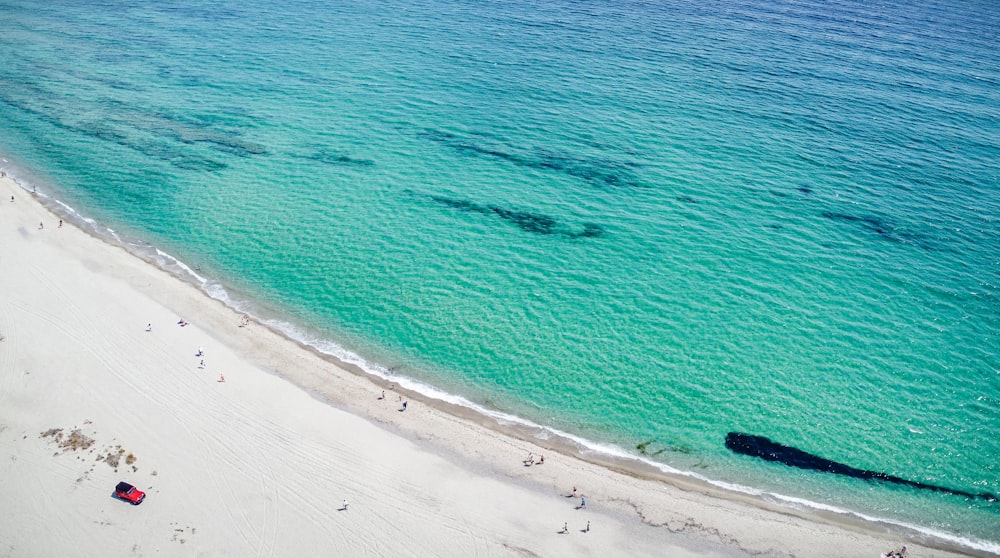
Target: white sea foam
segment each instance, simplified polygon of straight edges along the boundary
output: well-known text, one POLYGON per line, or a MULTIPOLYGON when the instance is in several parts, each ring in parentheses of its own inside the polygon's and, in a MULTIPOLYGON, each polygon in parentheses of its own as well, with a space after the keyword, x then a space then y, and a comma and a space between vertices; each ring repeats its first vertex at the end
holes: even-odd
POLYGON ((158 266, 177 275, 179 275, 194 283, 203 289, 208 281, 207 279, 199 274, 192 268, 177 258, 157 248, 154 248, 155 260, 158 266))
POLYGON ((992 542, 979 540, 952 534, 906 522, 871 515, 804 499, 766 491, 764 495, 772 497, 777 501, 789 506, 817 510, 861 519, 865 521, 892 525, 927 536, 978 550, 1000 554, 1000 545, 992 542))

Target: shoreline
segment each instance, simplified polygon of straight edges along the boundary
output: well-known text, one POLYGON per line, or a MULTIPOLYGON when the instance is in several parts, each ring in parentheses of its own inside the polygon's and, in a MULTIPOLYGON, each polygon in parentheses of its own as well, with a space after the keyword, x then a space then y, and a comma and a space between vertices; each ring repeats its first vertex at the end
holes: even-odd
MULTIPOLYGON (((283 382, 333 410, 345 410, 352 415, 385 431, 388 437, 400 437, 476 475, 522 488, 535 496, 552 499, 571 484, 587 485, 588 498, 601 507, 601 513, 623 524, 622 531, 653 528, 664 542, 687 550, 683 555, 741 555, 751 553, 823 556, 875 554, 904 543, 910 547, 911 556, 989 555, 993 554, 908 531, 904 525, 876 523, 830 510, 802 509, 770 501, 762 495, 732 491, 683 473, 672 474, 639 459, 597 454, 570 436, 542 440, 533 435, 529 421, 506 425, 472 407, 432 397, 415 389, 408 389, 290 336, 266 320, 238 328, 239 311, 174 271, 149 260, 119 238, 117 246, 101 237, 98 225, 53 198, 48 207, 8 177, 1 180, 4 196, 16 195, 16 218, 39 213, 59 216, 50 206, 55 202, 91 227, 78 227, 65 215, 66 225, 60 233, 83 232, 85 237, 74 241, 89 246, 96 241, 114 264, 96 264, 98 276, 123 281, 128 287, 195 324, 214 341, 277 382, 283 382), (541 473, 519 463, 525 452, 544 453, 551 455, 541 473), (396 411, 393 394, 415 403, 404 414, 396 411), (385 388, 389 402, 375 398, 385 388)), ((545 536, 533 535, 527 548, 544 555, 552 551, 545 536)), ((24 221, 18 232, 23 240, 34 233, 24 221)), ((17 235, 3 232, 14 244, 17 235)), ((539 425, 543 431, 560 434, 539 425)), ((67 254, 80 258, 78 251, 67 254)))

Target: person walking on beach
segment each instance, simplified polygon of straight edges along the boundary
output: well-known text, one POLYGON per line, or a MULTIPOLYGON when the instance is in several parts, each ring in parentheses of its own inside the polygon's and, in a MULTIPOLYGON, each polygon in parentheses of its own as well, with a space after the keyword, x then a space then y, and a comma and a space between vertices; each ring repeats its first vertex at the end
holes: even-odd
POLYGON ((559 532, 562 534, 567 534, 568 532, 568 523, 564 522, 564 524, 563 529, 559 532))
POLYGON ((44 223, 42 222, 40 222, 39 226, 39 230, 40 230, 44 229, 44 223))
POLYGON ((403 401, 401 407, 400 412, 406 411, 408 402, 407 401, 403 401))
POLYGON ((343 501, 342 510, 345 511, 348 509, 348 502, 345 498, 343 501))
POLYGON ((581 501, 579 506, 578 509, 585 509, 587 508, 587 504, 586 499, 585 497, 581 497, 581 501))
POLYGON ((151 323, 148 323, 145 329, 146 332, 151 332, 152 328, 151 323))
POLYGON ((61 218, 59 221, 58 228, 62 228, 63 224, 63 220, 61 218))
POLYGON ((585 533, 589 533, 590 529, 590 522, 588 519, 587 524, 584 530, 585 533))

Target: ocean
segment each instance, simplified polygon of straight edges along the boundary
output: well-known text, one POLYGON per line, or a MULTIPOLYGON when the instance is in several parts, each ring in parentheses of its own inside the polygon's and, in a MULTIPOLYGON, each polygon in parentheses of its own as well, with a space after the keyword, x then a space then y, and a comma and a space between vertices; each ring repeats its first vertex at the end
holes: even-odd
POLYGON ((724 445, 728 432, 752 433, 852 467, 970 493, 1000 494, 1000 14, 993 2, 756 0, 728 2, 382 0, 265 2, 0 0, 0 151, 4 170, 86 225, 198 284, 209 293, 304 342, 379 374, 506 419, 538 425, 539 436, 564 435, 598 451, 630 456, 791 506, 824 509, 899 525, 974 548, 1000 553, 1000 503, 938 491, 801 469, 733 453, 724 445))

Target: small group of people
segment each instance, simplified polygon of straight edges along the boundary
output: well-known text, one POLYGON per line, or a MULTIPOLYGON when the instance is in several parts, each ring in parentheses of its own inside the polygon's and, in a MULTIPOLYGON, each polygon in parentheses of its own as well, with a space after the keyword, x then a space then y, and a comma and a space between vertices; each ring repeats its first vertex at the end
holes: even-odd
POLYGON ((905 558, 907 549, 907 548, 904 544, 900 550, 891 550, 885 553, 881 553, 881 558, 905 558))
POLYGON ((536 463, 533 453, 529 452, 528 457, 522 462, 526 466, 539 465, 544 464, 544 455, 540 455, 536 463))
MULTIPOLYGON (((402 394, 397 394, 397 398, 400 405, 398 411, 403 412, 407 410, 408 406, 408 401, 403 399, 402 394)), ((385 390, 382 390, 380 395, 376 399, 382 401, 386 399, 386 394, 385 390)), ((389 389, 395 389, 395 385, 391 385, 389 389)))
MULTIPOLYGON (((568 522, 564 522, 564 524, 562 530, 558 533, 563 534, 568 534, 569 532, 568 526, 568 522)), ((589 533, 590 529, 590 521, 588 520, 585 528, 580 531, 584 533, 589 533)))
MULTIPOLYGON (((573 486, 571 493, 565 497, 574 499, 580 495, 580 503, 576 506, 575 510, 587 509, 587 502, 586 497, 580 494, 577 487, 573 486)), ((590 530, 590 521, 588 520, 585 528, 580 531, 587 534, 590 530)), ((564 522, 563 530, 559 532, 563 534, 568 534, 568 524, 564 522)))
MULTIPOLYGON (((62 228, 63 226, 63 221, 61 218, 58 222, 58 228, 62 228)), ((44 227, 44 222, 40 222, 38 229, 43 231, 44 227)), ((13 197, 11 201, 15 201, 13 199, 13 197)))

